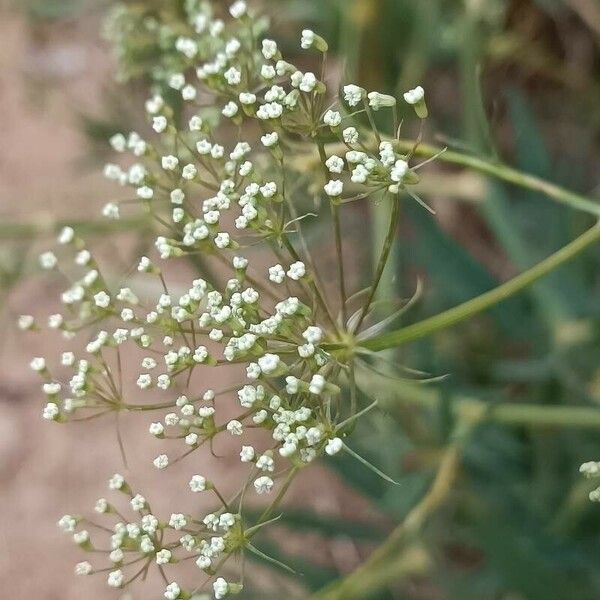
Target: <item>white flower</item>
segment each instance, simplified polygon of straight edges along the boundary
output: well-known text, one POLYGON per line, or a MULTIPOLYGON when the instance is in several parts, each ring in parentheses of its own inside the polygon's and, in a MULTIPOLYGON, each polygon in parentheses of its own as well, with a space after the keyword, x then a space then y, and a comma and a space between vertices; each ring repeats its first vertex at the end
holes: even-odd
POLYGON ((181 189, 177 188, 170 193, 170 199, 172 204, 174 204, 178 205, 182 204, 185 198, 185 194, 184 193, 181 189))
POLYGON ((176 169, 179 163, 179 159, 173 155, 169 155, 161 157, 161 164, 163 169, 172 171, 176 169))
POLYGON ((233 18, 238 19, 245 15, 247 12, 247 3, 243 0, 238 0, 232 4, 229 8, 230 13, 233 18))
POLYGON ((109 489, 114 490, 118 490, 122 489, 125 483, 125 480, 123 476, 117 473, 112 476, 108 483, 109 489))
POLYGON ((77 520, 70 515, 64 515, 57 523, 59 527, 63 532, 68 533, 73 533, 77 524, 77 520))
POLYGON ((306 268, 304 262, 298 261, 291 265, 287 272, 287 276, 291 279, 297 281, 304 277, 306 273, 306 268))
POLYGON ((276 75, 276 68, 271 65, 270 65, 265 64, 261 66, 261 75, 264 79, 269 80, 273 79, 276 75))
POLYGON ((198 442, 198 434, 191 432, 185 437, 185 441, 186 445, 191 446, 196 446, 198 442))
POLYGON ((107 580, 108 586, 115 588, 120 588, 124 582, 124 578, 123 574, 119 569, 110 573, 107 580))
POLYGON ((318 81, 315 75, 311 72, 308 72, 303 75, 298 87, 302 91, 307 93, 312 92, 316 88, 318 81))
POLYGON ((242 270, 246 269, 248 265, 248 261, 245 257, 237 256, 235 257, 234 257, 232 262, 233 266, 236 270, 242 270))
POLYGON ((73 241, 75 233, 73 228, 67 226, 62 228, 61 232, 60 232, 57 240, 59 244, 64 245, 68 244, 73 241))
POLYGON ((227 431, 233 435, 238 436, 242 435, 243 431, 243 427, 241 423, 237 420, 232 420, 228 422, 227 427, 227 431))
POLYGON ((171 75, 168 82, 170 87, 176 90, 180 90, 184 87, 185 83, 185 76, 179 72, 175 74, 171 75))
POLYGON ((376 92, 371 92, 368 94, 369 102, 369 106, 374 110, 378 110, 383 107, 392 107, 396 105, 396 99, 392 96, 387 95, 376 92))
POLYGON ((309 391, 314 394, 320 394, 325 386, 325 378, 319 374, 314 374, 309 385, 309 391))
POLYGON ((156 468, 160 470, 162 470, 168 467, 169 461, 168 456, 164 454, 161 454, 154 459, 153 463, 156 468))
POLYGON ((279 139, 277 132, 271 132, 273 133, 268 133, 262 136, 261 139, 262 144, 266 147, 271 147, 278 143, 279 139))
POLYGON ((341 195, 343 191, 343 182, 339 180, 330 180, 323 188, 326 194, 331 197, 337 197, 341 195))
POLYGON ((313 31, 305 28, 302 32, 301 43, 301 48, 308 49, 313 47, 322 52, 326 52, 328 50, 328 46, 326 42, 322 37, 318 35, 313 31))
POLYGON ((332 155, 332 156, 328 158, 325 164, 329 171, 329 172, 338 174, 342 173, 344 167, 344 163, 343 159, 336 155, 332 155))
POLYGON ((229 584, 220 576, 213 584, 213 589, 216 600, 220 600, 228 594, 229 590, 229 584))
POLYGON ((591 461, 583 463, 580 467, 579 470, 585 477, 590 478, 596 477, 600 475, 600 462, 591 461))
POLYGON ((229 85, 234 86, 240 84, 241 80, 241 72, 234 67, 230 67, 223 75, 225 79, 229 85))
POLYGON ((328 110, 325 114, 323 118, 324 123, 331 127, 335 127, 339 126, 342 120, 342 116, 338 111, 328 110))
POLYGON ((238 105, 235 102, 231 101, 222 109, 222 114, 227 117, 230 118, 234 117, 234 116, 238 113, 239 109, 238 105))
POLYGON ((132 510, 137 511, 144 509, 146 505, 146 501, 144 497, 139 494, 136 495, 130 500, 130 504, 132 508, 132 510))
POLYGON ((19 329, 23 331, 30 330, 35 324, 35 318, 31 315, 20 315, 17 322, 19 329))
POLYGON ((276 119, 280 117, 283 113, 283 107, 280 103, 276 102, 272 102, 261 105, 257 111, 256 115, 260 120, 276 119))
POLYGON ((158 436, 156 437, 161 436, 164 432, 164 426, 159 422, 153 422, 149 427, 149 432, 151 435, 158 436))
POLYGON ((161 133, 165 131, 168 125, 168 122, 165 116, 159 115, 161 116, 155 116, 153 119, 153 123, 152 127, 157 133, 161 133))
POLYGON ((425 93, 423 87, 418 86, 410 90, 403 95, 405 101, 410 105, 414 105, 422 101, 424 98, 425 93))
POLYGON ((409 170, 409 166, 407 162, 401 159, 400 159, 395 162, 390 174, 392 181, 401 182, 409 170))
POLYGON ((189 482, 189 486, 192 492, 197 493, 205 491, 207 488, 207 481, 204 476, 198 475, 194 475, 189 482))
POLYGON ((257 493, 260 494, 270 493, 272 491, 274 484, 273 480, 267 476, 261 476, 254 481, 254 486, 257 493))
POLYGON ((54 420, 57 418, 60 412, 57 403, 50 402, 46 404, 43 410, 42 416, 44 419, 49 421, 54 420))
POLYGON ((215 244, 218 248, 223 249, 229 246, 230 242, 230 238, 229 234, 225 232, 222 232, 217 234, 214 241, 215 244))
POLYGON ((182 170, 182 177, 187 180, 193 180, 196 176, 198 171, 197 170, 196 166, 192 164, 186 164, 182 170))
POLYGON ((152 382, 152 378, 150 374, 140 374, 136 382, 138 386, 142 389, 146 389, 151 386, 152 382))
POLYGON ((363 165, 359 164, 353 169, 351 177, 351 181, 355 183, 365 183, 367 180, 370 174, 369 170, 363 165))
POLYGON ((354 144, 358 142, 359 136, 357 129, 354 127, 348 127, 343 130, 342 134, 344 142, 348 144, 354 144))
POLYGON ((138 264, 137 270, 140 272, 147 272, 152 268, 152 264, 149 258, 144 256, 142 256, 138 264))
POLYGON ((322 339, 323 333, 320 327, 316 326, 310 326, 303 332, 302 336, 310 343, 313 344, 318 344, 322 339))
POLYGON ((269 267, 269 280, 275 283, 281 284, 285 278, 285 271, 283 267, 279 264, 269 267))
POLYGON ((241 42, 237 38, 233 38, 228 41, 225 48, 225 52, 228 58, 233 58, 239 51, 241 47, 241 42))
POLYGON ((264 454, 257 458, 256 467, 264 472, 274 472, 274 461, 272 457, 268 454, 264 454))
POLYGON ((197 95, 197 91, 195 87, 190 84, 188 84, 183 88, 181 92, 183 100, 188 101, 194 100, 195 99, 197 95))
POLYGON ((350 85, 345 85, 343 89, 344 93, 344 98, 350 107, 354 107, 358 105, 362 100, 365 94, 365 90, 359 86, 352 84, 348 84, 350 85))
POLYGON ((180 587, 176 582, 172 582, 167 586, 165 591, 164 596, 166 600, 176 600, 180 597, 181 591, 180 587))
POLYGON ((91 574, 93 570, 92 565, 88 561, 84 561, 77 564, 74 569, 75 575, 80 576, 85 576, 91 574))
POLYGON ((46 270, 50 270, 54 268, 57 264, 57 259, 53 252, 47 251, 40 255, 39 262, 41 267, 46 270))
POLYGON ((33 371, 40 372, 46 369, 46 362, 44 358, 42 357, 36 357, 34 358, 33 358, 30 364, 30 367, 33 371))
POLYGON ((281 362, 279 356, 275 354, 268 353, 258 359, 258 364, 262 372, 267 375, 274 373, 279 367, 281 362))
POLYGON ((192 131, 200 131, 202 127, 203 123, 203 121, 201 117, 197 115, 193 115, 189 121, 188 126, 191 132, 192 131))
POLYGON ((53 383, 44 383, 42 387, 44 393, 49 396, 53 396, 58 394, 61 390, 61 384, 56 382, 51 382, 53 383))
POLYGON ((255 94, 247 92, 243 92, 239 94, 239 100, 241 104, 246 105, 252 105, 256 103, 257 98, 255 94))
POLYGON ((170 527, 176 530, 180 530, 187 526, 187 520, 184 514, 178 513, 172 513, 169 522, 170 527))
POLYGON ((315 352, 315 347, 312 343, 309 343, 298 346, 298 353, 300 357, 304 358, 308 358, 314 354, 315 352))
POLYGON ((110 305, 111 299, 109 295, 104 291, 100 291, 94 295, 94 302, 97 307, 106 309, 110 305))
POLYGON ((396 157, 393 146, 390 142, 385 141, 380 144, 379 148, 380 160, 384 166, 388 167, 394 164, 396 157))
POLYGON ((265 59, 269 60, 275 57, 278 51, 277 43, 275 41, 268 39, 262 40, 262 53, 265 59))
MULTIPOLYGON (((157 114, 164 106, 164 99, 160 95, 156 95, 146 101, 145 106, 147 112, 151 115, 157 114)), ((120 133, 116 135, 121 135, 120 133)))
POLYGON ((343 447, 343 441, 338 437, 328 440, 326 445, 325 450, 328 455, 332 456, 340 452, 343 447))
POLYGON ((191 59, 195 57, 198 52, 198 46, 194 40, 190 38, 181 36, 176 40, 175 46, 178 51, 184 54, 187 58, 191 59))
POLYGON ((315 40, 315 34, 312 30, 306 29, 302 31, 301 46, 304 49, 309 49, 313 44, 315 40))
POLYGON ((121 153, 125 151, 127 146, 127 141, 125 137, 122 133, 117 133, 110 138, 109 142, 112 148, 117 152, 121 153))
POLYGON ((160 565, 168 564, 170 562, 172 555, 171 551, 167 549, 162 549, 156 553, 156 557, 155 559, 157 564, 160 565))
POLYGON ((251 446, 242 446, 240 454, 240 458, 241 462, 245 463, 252 462, 255 457, 255 449, 251 446))

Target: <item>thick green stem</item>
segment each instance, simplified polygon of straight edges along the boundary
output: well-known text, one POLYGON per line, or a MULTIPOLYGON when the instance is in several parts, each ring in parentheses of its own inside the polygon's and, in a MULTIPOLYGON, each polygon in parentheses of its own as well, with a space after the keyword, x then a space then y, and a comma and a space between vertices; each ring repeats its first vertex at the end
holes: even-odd
MULTIPOLYGON (((524 427, 555 427, 600 430, 600 408, 585 406, 564 406, 509 402, 492 403, 465 396, 456 396, 451 403, 450 410, 457 421, 470 421, 491 422, 509 426, 524 427)), ((439 411, 443 398, 442 394, 438 389, 415 384, 394 381, 388 390, 376 387, 374 391, 377 395, 379 406, 391 414, 401 405, 414 405, 428 410, 439 411)), ((371 391, 374 388, 369 383, 371 391)), ((356 376, 360 379, 360 373, 356 376)))
POLYGON ((535 266, 496 288, 475 298, 439 314, 404 328, 361 342, 360 345, 374 351, 379 351, 400 346, 427 336, 452 326, 483 311, 516 294, 539 279, 573 258, 590 246, 600 240, 600 222, 575 240, 535 266))

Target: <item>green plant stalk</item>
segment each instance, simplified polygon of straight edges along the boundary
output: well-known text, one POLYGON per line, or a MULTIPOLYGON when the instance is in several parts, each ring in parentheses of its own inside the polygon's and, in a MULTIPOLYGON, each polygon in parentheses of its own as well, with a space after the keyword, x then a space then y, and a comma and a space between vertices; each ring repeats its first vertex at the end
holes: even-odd
POLYGON ((388 568, 391 561, 396 562, 403 546, 417 535, 427 520, 446 499, 451 490, 459 470, 461 452, 466 435, 459 435, 448 447, 445 451, 435 478, 428 492, 408 514, 403 522, 397 526, 381 546, 358 568, 345 578, 310 596, 309 600, 348 600, 368 598, 403 576, 402 570, 388 568))
POLYGON ((359 345, 374 351, 380 351, 390 348, 394 348, 422 338, 452 326, 477 314, 511 297, 573 258, 595 243, 600 240, 600 221, 576 239, 530 269, 494 289, 464 303, 424 320, 404 328, 394 331, 360 342, 359 345))
MULTIPOLYGON (((448 150, 442 153, 437 160, 466 167, 485 174, 521 187, 542 193, 557 202, 578 210, 600 217, 600 203, 592 201, 584 196, 568 190, 538 177, 517 170, 497 162, 490 161, 457 151, 448 150)), ((415 155, 425 158, 430 158, 441 152, 444 148, 426 144, 420 144, 415 151, 415 155)), ((414 140, 400 140, 396 142, 399 151, 410 152, 414 147, 414 140)))
POLYGON ((391 199, 392 204, 391 215, 388 219, 386 214, 386 221, 389 221, 387 233, 383 242, 372 285, 367 299, 361 311, 359 319, 353 331, 358 331, 368 313, 376 294, 388 261, 395 237, 400 215, 400 196, 392 196, 391 199))
MULTIPOLYGON (((514 403, 506 402, 499 403, 487 402, 464 396, 454 398, 450 408, 455 418, 460 421, 487 421, 510 426, 537 427, 567 427, 589 429, 600 429, 600 408, 584 406, 564 406, 514 403)), ((441 394, 436 390, 418 385, 399 382, 394 382, 394 390, 387 397, 379 395, 378 403, 384 410, 392 412, 400 403, 417 405, 426 409, 434 410, 438 409, 442 400, 441 394)))

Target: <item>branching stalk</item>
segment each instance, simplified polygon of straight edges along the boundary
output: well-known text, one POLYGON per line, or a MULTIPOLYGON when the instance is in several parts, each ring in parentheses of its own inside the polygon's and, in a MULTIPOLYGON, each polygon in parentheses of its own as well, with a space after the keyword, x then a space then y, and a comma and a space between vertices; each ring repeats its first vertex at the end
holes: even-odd
POLYGON ((361 342, 360 345, 374 351, 379 351, 400 346, 425 337, 452 326, 473 316, 511 297, 570 260, 592 245, 600 240, 600 221, 598 223, 576 239, 530 269, 494 289, 455 307, 407 327, 361 342))

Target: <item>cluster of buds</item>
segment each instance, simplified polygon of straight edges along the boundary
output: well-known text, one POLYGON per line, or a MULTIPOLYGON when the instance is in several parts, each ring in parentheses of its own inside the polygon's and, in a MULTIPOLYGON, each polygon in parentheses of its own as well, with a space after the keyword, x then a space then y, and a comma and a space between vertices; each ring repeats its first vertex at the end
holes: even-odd
MULTIPOLYGON (((121 588, 146 572, 154 562, 162 572, 188 555, 195 555, 197 567, 212 577, 216 599, 240 592, 243 582, 227 582, 219 573, 229 556, 256 550, 251 543, 252 536, 269 522, 296 473, 316 459, 346 451, 355 456, 343 440, 363 411, 357 409, 353 364, 359 359, 355 346, 373 294, 354 317, 346 318, 349 302, 342 280, 340 306, 331 305, 302 232, 295 194, 303 193, 301 171, 292 158, 303 139, 322 169, 315 177, 334 213, 342 204, 381 192, 389 202, 399 202, 399 195, 418 180, 411 153, 401 153, 397 138, 383 139, 375 127, 371 112, 389 108, 397 118, 396 98, 349 84, 333 100, 322 77, 300 70, 283 58, 276 42, 263 36, 263 24, 241 0, 229 7, 230 20, 220 20, 207 6, 188 3, 188 21, 173 42, 183 67, 165 77, 168 88, 181 95, 185 127, 181 127, 181 111, 156 92, 145 104, 149 135, 131 132, 114 135, 110 141, 114 152, 131 157, 105 166, 105 176, 130 192, 126 200, 107 203, 103 215, 118 220, 123 209, 140 204, 162 229, 155 240, 156 258, 142 256, 128 287, 113 289, 85 242, 69 226, 60 233, 58 243, 70 253, 70 264, 61 265, 61 273, 71 278, 61 297, 65 311, 48 317, 48 327, 60 331, 66 341, 86 336, 84 352, 64 348, 57 374, 41 356, 30 363, 43 379, 44 419, 57 422, 88 419, 122 411, 153 414, 148 426, 150 435, 182 449, 162 451, 152 462, 161 470, 209 445, 221 434, 240 440, 239 456, 250 472, 235 497, 226 501, 214 483, 197 474, 189 481, 190 493, 212 493, 218 508, 205 516, 173 513, 167 521, 153 516, 149 503, 118 474, 110 480, 110 488, 128 497, 137 519, 127 520, 113 504, 101 498, 95 510, 116 521, 108 527, 78 517, 64 516, 59 523, 84 550, 99 552, 85 526, 111 532, 107 567, 84 562, 76 566, 76 573, 108 572, 108 585, 121 588), (224 283, 205 274, 174 293, 168 283, 168 262, 196 256, 215 262, 228 277, 224 283), (210 369, 242 364, 246 377, 236 386, 221 390, 197 381, 210 381, 210 369), (276 495, 259 520, 249 524, 242 503, 247 488, 257 495, 276 495), (141 392, 161 395, 161 402, 127 399, 122 378, 130 370, 141 392), (252 265, 244 250, 259 243, 274 256, 270 265, 252 265), (248 428, 266 430, 269 442, 260 448, 242 441, 248 428), (233 396, 239 408, 236 416, 222 419, 225 396, 233 396), (222 133, 221 124, 230 122, 239 130, 237 141, 222 133), (368 115, 371 128, 362 125, 361 114, 368 115)), ((329 49, 324 39, 310 30, 302 32, 301 48, 323 54, 329 49)), ((427 112, 422 87, 405 93, 405 101, 423 119, 427 112)), ((169 600, 192 597, 173 580, 163 594, 169 600)), ((43 269, 56 270, 60 259, 50 250, 39 257, 43 269)), ((35 318, 23 314, 19 322, 22 329, 37 329, 35 318)))
MULTIPOLYGON (((600 478, 600 462, 590 461, 589 462, 583 463, 580 467, 580 471, 586 478, 591 479, 596 479, 600 478)), ((595 502, 600 502, 600 486, 599 486, 591 491, 590 490, 589 497, 590 501, 595 502)))

